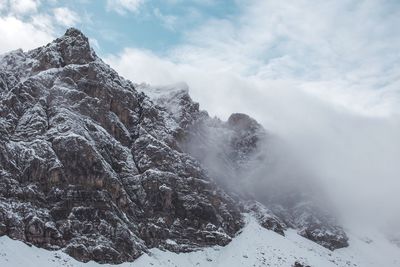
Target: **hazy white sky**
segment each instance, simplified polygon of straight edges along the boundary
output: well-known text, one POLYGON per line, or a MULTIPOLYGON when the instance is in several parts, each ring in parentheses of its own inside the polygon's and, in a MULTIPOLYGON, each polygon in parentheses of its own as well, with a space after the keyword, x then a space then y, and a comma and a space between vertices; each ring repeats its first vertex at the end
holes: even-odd
POLYGON ((299 158, 316 173, 339 205, 371 220, 381 213, 384 222, 400 215, 400 118, 400 2, 396 0, 277 1, 267 0, 195 1, 108 0, 104 1, 0 0, 0 53, 20 47, 28 49, 47 43, 70 26, 80 27, 87 34, 98 53, 122 75, 138 83, 164 84, 184 81, 189 85, 191 94, 201 107, 224 119, 232 112, 245 112, 259 120, 268 130, 285 138, 299 158))

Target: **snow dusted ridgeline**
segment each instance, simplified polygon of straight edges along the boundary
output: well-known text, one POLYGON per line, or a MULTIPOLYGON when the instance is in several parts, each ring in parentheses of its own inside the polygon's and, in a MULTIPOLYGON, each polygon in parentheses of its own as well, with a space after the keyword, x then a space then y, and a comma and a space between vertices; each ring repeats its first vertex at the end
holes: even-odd
POLYGON ((310 199, 294 189, 289 193, 259 200, 250 187, 240 192, 232 184, 245 185, 256 167, 269 168, 265 163, 265 149, 269 144, 270 136, 255 120, 244 114, 233 114, 227 122, 211 117, 191 100, 186 86, 156 87, 135 84, 121 77, 98 57, 90 47, 87 38, 77 29, 69 29, 64 36, 43 47, 26 52, 18 50, 0 56, 0 234, 51 250, 61 250, 80 261, 93 261, 101 263, 120 263, 135 260, 141 255, 155 248, 175 252, 190 252, 215 245, 227 246, 244 226, 243 211, 252 214, 263 227, 273 230, 282 238, 295 229, 303 236, 331 250, 348 246, 348 238, 341 227, 310 199))
MULTIPOLYGON (((379 266, 392 267, 399 267, 400 259, 399 249, 389 242, 383 237, 370 231, 368 233, 369 239, 362 235, 350 235, 350 247, 331 251, 298 235, 294 230, 288 230, 285 237, 261 227, 253 217, 247 216, 247 222, 240 234, 224 247, 217 246, 206 248, 202 250, 188 253, 176 253, 155 248, 150 250, 149 254, 144 254, 132 263, 121 263, 120 267, 152 267, 156 266, 175 267, 200 266, 209 267, 250 266, 262 267, 261 266, 281 267, 304 266, 343 267, 375 267, 379 266)), ((0 238, 0 266, 25 267, 35 267, 39 266, 48 267, 110 267, 116 265, 102 264, 91 261, 87 263, 79 262, 60 251, 49 251, 30 246, 18 241, 12 240, 5 236, 0 238)))

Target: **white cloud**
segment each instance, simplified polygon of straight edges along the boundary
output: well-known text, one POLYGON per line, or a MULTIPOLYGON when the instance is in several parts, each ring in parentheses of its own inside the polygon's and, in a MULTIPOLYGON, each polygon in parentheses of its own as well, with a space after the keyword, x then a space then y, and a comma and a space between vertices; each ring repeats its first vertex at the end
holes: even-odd
MULTIPOLYGON (((10 0, 8 1, 2 1, 0 4, 7 4, 0 19, 0 35, 2 40, 0 43, 0 53, 3 53, 20 48, 27 50, 41 46, 55 39, 57 35, 56 32, 62 28, 73 26, 81 21, 77 13, 65 7, 59 7, 49 10, 49 12, 40 12, 38 8, 42 2, 38 0, 10 0)), ((52 3, 56 4, 53 0, 52 3)))
POLYGON ((0 43, 0 54, 19 48, 26 50, 30 49, 35 48, 53 40, 55 38, 50 31, 42 29, 33 25, 34 24, 27 23, 15 17, 11 16, 5 17, 0 17, 0 35, 2 39, 0 43))
POLYGON ((107 4, 106 6, 108 10, 111 10, 116 12, 122 15, 126 14, 127 12, 131 12, 136 13, 144 2, 144 0, 107 0, 107 4))
POLYGON ((80 22, 80 18, 77 13, 66 7, 58 7, 53 10, 54 14, 54 17, 58 23, 64 26, 69 27, 73 26, 80 22))
POLYGON ((89 40, 91 47, 92 47, 96 50, 94 51, 99 51, 101 49, 100 46, 100 45, 97 39, 93 38, 89 38, 89 40))
POLYGON ((213 67, 219 69, 225 69, 246 75, 254 75, 262 79, 291 79, 302 83, 302 87, 307 86, 309 81, 318 81, 329 82, 331 87, 340 87, 327 90, 320 90, 319 95, 326 94, 325 100, 334 96, 331 92, 339 93, 346 88, 346 92, 340 99, 336 97, 335 103, 353 109, 354 98, 351 94, 360 90, 364 91, 380 89, 379 95, 383 98, 379 103, 371 104, 375 100, 359 99, 356 110, 370 114, 399 112, 399 107, 389 105, 390 99, 387 95, 392 95, 390 86, 398 79, 399 57, 396 51, 400 40, 400 35, 396 27, 400 22, 400 11, 393 11, 386 5, 382 5, 376 1, 364 1, 355 6, 352 1, 322 2, 317 4, 306 1, 287 2, 283 1, 253 1, 253 4, 244 6, 244 13, 233 20, 211 20, 198 29, 187 33, 187 44, 177 48, 173 57, 179 61, 197 65, 203 68, 213 67))
POLYGON ((6 9, 6 8, 8 4, 8 0, 0 0, 0 12, 5 9, 6 9))
POLYGON ((10 10, 12 13, 17 14, 24 15, 22 14, 34 13, 36 12, 40 4, 40 0, 9 0, 10 10))
POLYGON ((54 21, 52 16, 44 14, 36 14, 31 17, 30 25, 31 24, 39 29, 43 31, 50 32, 54 32, 54 21))
POLYGON ((185 3, 194 3, 200 5, 207 6, 211 6, 216 4, 217 2, 213 0, 165 0, 168 4, 175 5, 185 3))
POLYGON ((168 29, 170 30, 174 30, 177 22, 178 17, 171 15, 166 15, 161 12, 158 8, 155 8, 154 11, 154 15, 161 21, 163 26, 168 29))
POLYGON ((243 5, 243 14, 231 20, 208 20, 199 28, 186 33, 186 41, 169 53, 168 60, 180 64, 187 64, 203 70, 212 70, 216 73, 229 72, 248 77, 253 76, 265 81, 273 80, 295 81, 299 88, 324 100, 352 111, 370 115, 400 114, 400 106, 395 102, 400 101, 398 92, 400 62, 397 49, 400 44, 400 32, 396 26, 400 24, 400 11, 392 11, 389 6, 380 4, 376 1, 363 1, 356 5, 352 1, 322 2, 316 5, 307 0, 293 2, 275 1, 253 1, 249 4, 243 5))

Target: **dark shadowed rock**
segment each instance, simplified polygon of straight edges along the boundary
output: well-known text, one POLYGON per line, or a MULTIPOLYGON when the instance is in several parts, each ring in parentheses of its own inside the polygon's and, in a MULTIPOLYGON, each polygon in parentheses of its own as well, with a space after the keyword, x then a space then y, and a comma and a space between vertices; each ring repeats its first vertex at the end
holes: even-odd
POLYGON ((304 264, 297 261, 291 266, 296 267, 311 267, 308 265, 304 264))
POLYGON ((308 203, 297 197, 290 205, 279 201, 255 201, 248 183, 252 167, 265 163, 264 147, 268 147, 269 135, 261 125, 245 114, 232 114, 227 122, 212 118, 191 99, 186 85, 158 88, 145 85, 136 85, 120 76, 97 56, 89 45, 88 38, 77 29, 69 29, 64 35, 47 45, 27 52, 16 50, 0 57, 0 234, 48 249, 62 249, 76 259, 86 262, 92 260, 103 263, 117 263, 132 261, 153 247, 179 252, 188 252, 207 246, 228 244, 244 224, 241 212, 252 213, 262 226, 283 235, 288 226, 297 229, 302 235, 331 249, 347 246, 347 237, 340 227, 328 220, 311 205, 296 205, 292 203, 308 203))
POLYGON ((348 238, 343 230, 330 214, 332 210, 322 205, 325 199, 318 190, 313 189, 318 187, 312 180, 304 178, 307 174, 289 161, 281 144, 255 120, 246 114, 234 113, 225 122, 215 118, 210 118, 206 112, 198 110, 198 106, 191 105, 192 101, 185 85, 175 85, 171 87, 153 87, 146 85, 139 85, 139 90, 149 92, 154 102, 161 106, 174 118, 176 123, 184 121, 186 126, 178 129, 183 129, 178 140, 181 149, 198 159, 214 179, 239 202, 244 211, 251 213, 263 227, 283 235, 286 228, 293 228, 298 230, 299 234, 331 250, 348 246, 348 238), (283 152, 283 161, 276 150, 283 152))
POLYGON ((204 246, 227 244, 243 224, 238 207, 232 199, 210 180, 198 161, 180 150, 176 138, 179 127, 171 128, 172 117, 143 94, 138 92, 132 83, 124 79, 98 58, 89 45, 88 38, 76 29, 69 29, 64 35, 48 45, 26 52, 19 50, 7 54, 0 59, 0 127, 0 235, 5 235, 49 249, 61 249, 78 260, 117 263, 133 260, 152 247, 166 248, 178 252, 194 250, 204 246), (177 243, 172 247, 167 243, 168 239, 177 243))

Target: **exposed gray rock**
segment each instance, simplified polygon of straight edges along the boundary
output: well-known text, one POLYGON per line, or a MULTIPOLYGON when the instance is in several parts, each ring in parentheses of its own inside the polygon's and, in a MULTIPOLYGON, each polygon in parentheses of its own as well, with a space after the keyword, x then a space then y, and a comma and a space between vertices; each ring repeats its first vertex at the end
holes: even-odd
POLYGON ((16 50, 0 57, 0 234, 48 249, 61 249, 78 260, 85 261, 93 260, 103 263, 118 263, 134 260, 150 248, 156 247, 177 252, 193 251, 206 246, 228 244, 243 225, 241 212, 251 212, 263 226, 282 235, 288 227, 297 228, 302 235, 331 249, 347 246, 347 238, 342 229, 300 194, 292 194, 284 199, 272 197, 271 190, 263 184, 259 186, 268 198, 257 199, 251 180, 257 166, 269 167, 265 150, 270 144, 271 137, 263 127, 247 115, 234 113, 226 122, 211 117, 190 99, 186 85, 159 88, 135 84, 121 77, 98 57, 90 47, 87 38, 77 29, 69 29, 65 34, 48 45, 26 52, 16 50))
POLYGON ((284 231, 288 229, 287 225, 270 210, 269 210, 262 204, 258 202, 254 201, 247 201, 245 205, 245 209, 251 213, 257 220, 261 226, 269 230, 271 230, 279 234, 284 236, 285 235, 284 231))
POLYGON ((311 266, 298 262, 300 261, 296 261, 293 266, 294 267, 309 267, 311 266))
POLYGON ((290 157, 276 136, 272 136, 255 120, 245 114, 237 113, 232 114, 226 122, 208 116, 206 112, 199 110, 199 106, 193 105, 185 85, 177 85, 170 87, 153 87, 146 85, 139 85, 139 90, 149 92, 153 100, 170 113, 177 123, 184 122, 185 127, 180 127, 185 131, 180 134, 179 145, 182 149, 199 160, 211 176, 241 204, 244 211, 252 213, 265 228, 284 234, 284 230, 289 227, 298 230, 299 234, 331 250, 348 246, 346 234, 331 214, 333 209, 321 204, 326 201, 321 190, 312 179, 308 179, 307 172, 303 170, 290 161, 290 157))
POLYGON ((94 260, 100 262, 118 263, 133 260, 152 247, 164 248, 179 252, 190 251, 209 245, 226 245, 243 224, 239 210, 235 202, 214 183, 195 159, 180 150, 176 138, 179 127, 169 127, 174 119, 164 110, 155 105, 147 96, 137 91, 132 83, 124 79, 98 58, 90 47, 87 38, 76 29, 69 29, 64 36, 45 46, 25 53, 19 49, 0 58, 0 132, 0 233, 48 249, 61 249, 81 261, 94 260), (168 239, 177 242, 173 247, 166 243, 168 239))

